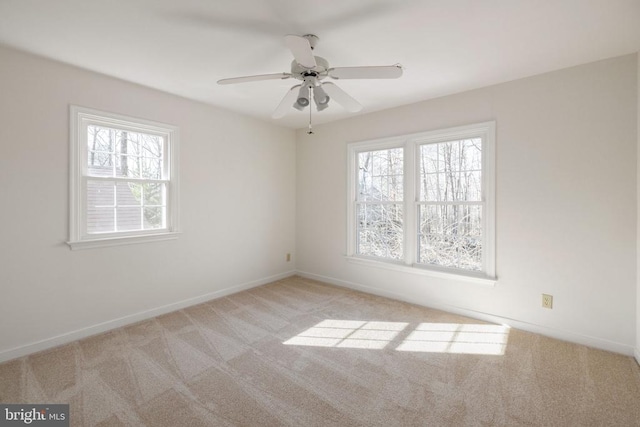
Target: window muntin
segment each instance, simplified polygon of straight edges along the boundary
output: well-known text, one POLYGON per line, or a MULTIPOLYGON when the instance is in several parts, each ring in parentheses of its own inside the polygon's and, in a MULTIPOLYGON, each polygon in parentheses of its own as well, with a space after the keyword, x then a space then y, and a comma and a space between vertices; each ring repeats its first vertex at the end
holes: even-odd
POLYGON ((369 262, 388 262, 387 266, 397 268, 413 267, 411 271, 439 276, 450 274, 469 280, 495 280, 495 122, 487 122, 478 124, 372 141, 349 143, 349 187, 347 256, 369 262), (368 153, 380 155, 391 150, 402 150, 395 156, 402 159, 402 174, 395 174, 394 198, 389 191, 382 191, 385 182, 380 176, 376 187, 373 172, 368 182, 362 167, 368 153), (363 239, 363 230, 370 232, 372 222, 368 219, 372 214, 382 219, 376 223, 375 233, 368 233, 369 240, 363 239), (393 207, 396 218, 388 214, 389 207, 393 207), (393 236, 394 245, 389 244, 387 236, 393 236), (364 206, 373 206, 365 213, 364 206), (371 214, 371 209, 379 210, 371 214))
POLYGON ((174 238, 177 231, 178 217, 178 183, 177 164, 178 136, 176 127, 78 107, 71 107, 71 191, 70 244, 72 249, 105 245, 174 238))

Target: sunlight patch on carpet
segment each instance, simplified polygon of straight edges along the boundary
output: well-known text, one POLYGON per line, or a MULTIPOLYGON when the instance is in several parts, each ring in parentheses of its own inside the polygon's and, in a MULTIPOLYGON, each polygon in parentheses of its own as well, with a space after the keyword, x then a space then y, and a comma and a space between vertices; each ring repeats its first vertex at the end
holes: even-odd
POLYGON ((390 345, 397 351, 414 352, 494 355, 503 355, 508 341, 509 325, 443 323, 421 323, 414 327, 409 327, 409 323, 403 322, 370 321, 327 319, 284 342, 285 345, 366 349, 383 349, 390 345))
POLYGON ((400 322, 362 321, 326 319, 307 330, 284 342, 287 345, 294 345, 328 347, 373 349, 383 349, 404 329, 408 326, 408 323, 400 322))
POLYGON ((420 323, 395 350, 402 351, 469 354, 503 355, 506 348, 510 328, 505 325, 465 324, 431 323, 420 323))

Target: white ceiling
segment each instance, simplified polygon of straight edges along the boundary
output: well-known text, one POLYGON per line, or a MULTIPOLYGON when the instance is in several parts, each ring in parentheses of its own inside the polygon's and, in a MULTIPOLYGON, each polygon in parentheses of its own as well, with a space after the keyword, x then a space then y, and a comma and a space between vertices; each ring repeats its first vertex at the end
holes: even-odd
MULTIPOLYGON (((406 70, 399 80, 341 80, 338 85, 365 106, 361 114, 624 54, 640 51, 640 0, 306 0, 0 0, 0 43, 5 45, 294 128, 306 127, 309 111, 302 112, 292 109, 283 119, 273 120, 270 115, 287 91, 297 80, 273 80, 226 86, 216 85, 217 80, 228 77, 289 71, 292 58, 283 41, 283 35, 313 33, 321 38, 314 54, 327 58, 331 66, 390 65, 401 63, 406 70)), ((353 115, 334 103, 327 110, 314 114, 313 123, 325 123, 353 115)))

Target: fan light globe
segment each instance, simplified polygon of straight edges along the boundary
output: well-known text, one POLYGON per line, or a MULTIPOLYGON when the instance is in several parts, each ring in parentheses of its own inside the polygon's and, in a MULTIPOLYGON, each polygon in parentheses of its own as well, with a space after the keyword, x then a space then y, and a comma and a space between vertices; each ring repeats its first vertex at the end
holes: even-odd
POLYGON ((328 103, 330 99, 329 96, 328 96, 320 85, 313 87, 314 100, 317 106, 329 104, 328 103))
POLYGON ((309 89, 307 85, 303 85, 300 89, 298 95, 298 97, 294 105, 294 108, 301 110, 308 106, 310 102, 309 97, 309 89))

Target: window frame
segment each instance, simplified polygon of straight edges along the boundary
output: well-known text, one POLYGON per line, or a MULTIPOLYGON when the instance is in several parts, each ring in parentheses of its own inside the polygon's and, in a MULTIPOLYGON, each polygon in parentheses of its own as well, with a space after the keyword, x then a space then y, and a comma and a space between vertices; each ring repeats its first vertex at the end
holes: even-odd
POLYGON ((347 168, 347 235, 346 256, 347 260, 354 263, 444 278, 464 280, 493 286, 497 282, 495 260, 495 155, 496 129, 495 120, 479 123, 381 139, 348 143, 347 168), (472 138, 482 138, 482 184, 483 234, 482 271, 475 271, 417 263, 418 247, 418 209, 421 203, 419 192, 420 186, 419 150, 422 145, 447 142, 472 138), (357 226, 356 209, 358 193, 358 154, 363 152, 403 147, 404 199, 404 222, 403 227, 404 251, 404 259, 400 261, 357 254, 357 226))
MULTIPOLYGON (((403 192, 403 198, 401 202, 395 201, 379 201, 378 203, 362 201, 358 199, 358 191, 357 187, 358 177, 358 154, 364 152, 402 148, 404 153, 404 148, 402 144, 399 144, 396 139, 378 141, 361 149, 356 150, 354 154, 354 172, 353 215, 354 222, 353 225, 353 254, 357 253, 357 222, 356 218, 358 209, 358 205, 375 204, 385 205, 398 204, 402 206, 404 218, 406 215, 406 195, 407 197, 406 186, 403 192)), ((364 259, 378 260, 382 259, 386 262, 397 264, 402 264, 404 260, 363 255, 356 255, 364 259)), ((403 221, 403 254, 406 254, 406 243, 405 239, 406 233, 406 221, 403 221)), ((404 170, 406 166, 403 153, 403 178, 405 174, 404 170)))
MULTIPOLYGON (((175 126, 79 106, 70 105, 70 193, 69 239, 67 243, 72 250, 140 243, 163 240, 176 239, 179 233, 179 129, 175 126), (137 132, 161 136, 164 141, 163 172, 167 175, 160 180, 146 179, 137 179, 140 183, 161 181, 166 183, 166 227, 158 229, 108 232, 109 233, 87 233, 87 181, 91 179, 88 173, 88 151, 87 129, 89 125, 94 125, 132 132, 137 132)), ((124 182, 133 179, 123 179, 124 182)), ((121 179, 115 178, 116 183, 121 179)))

